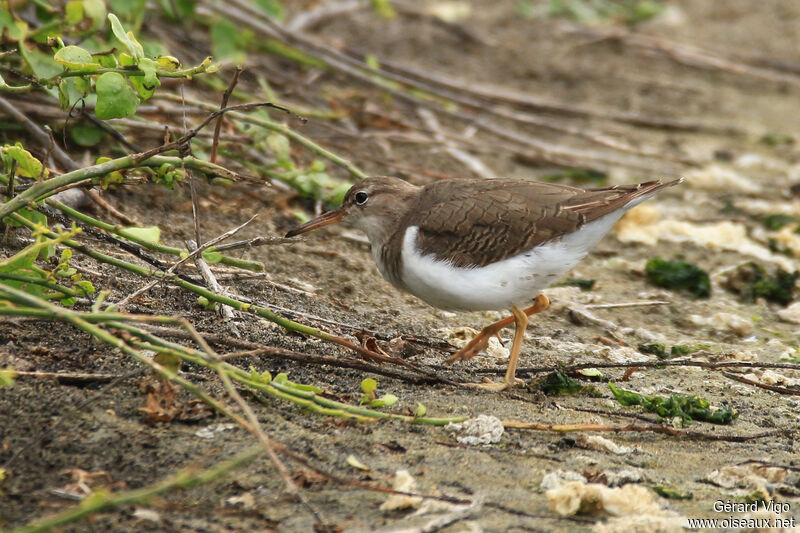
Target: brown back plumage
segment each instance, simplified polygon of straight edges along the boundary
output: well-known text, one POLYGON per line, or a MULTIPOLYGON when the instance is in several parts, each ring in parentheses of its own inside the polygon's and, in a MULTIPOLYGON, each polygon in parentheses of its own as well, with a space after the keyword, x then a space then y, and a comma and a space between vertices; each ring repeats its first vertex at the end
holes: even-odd
POLYGON ((419 226, 417 243, 423 255, 432 254, 459 267, 480 267, 505 259, 576 230, 584 224, 622 207, 639 197, 651 194, 664 187, 675 185, 682 180, 665 182, 655 181, 632 185, 584 189, 562 185, 514 179, 493 179, 489 180, 447 180, 434 183, 423 188, 411 203, 381 254, 394 281, 399 281, 401 265, 400 251, 405 229, 409 226, 419 226))

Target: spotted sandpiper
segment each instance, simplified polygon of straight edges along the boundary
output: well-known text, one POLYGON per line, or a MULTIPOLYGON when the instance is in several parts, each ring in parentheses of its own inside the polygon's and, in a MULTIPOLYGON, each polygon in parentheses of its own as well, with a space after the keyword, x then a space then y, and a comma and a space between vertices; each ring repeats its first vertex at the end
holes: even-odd
POLYGON ((528 317, 547 308, 550 301, 539 292, 573 268, 628 210, 654 195, 660 189, 680 183, 683 179, 599 188, 582 188, 518 179, 446 179, 421 187, 394 177, 369 177, 354 185, 346 194, 342 205, 290 231, 286 236, 291 237, 341 221, 349 221, 368 236, 374 259, 382 276, 396 287, 412 294, 437 308, 466 311, 510 309, 513 315, 488 326, 450 358, 450 362, 470 359, 487 347, 489 339, 512 322, 517 326, 503 383, 483 383, 478 386, 492 390, 504 390, 517 384, 516 367, 528 317))

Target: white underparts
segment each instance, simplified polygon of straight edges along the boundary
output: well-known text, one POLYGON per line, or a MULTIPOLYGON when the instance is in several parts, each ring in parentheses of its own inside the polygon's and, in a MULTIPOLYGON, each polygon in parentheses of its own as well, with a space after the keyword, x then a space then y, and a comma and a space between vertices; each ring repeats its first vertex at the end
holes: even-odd
POLYGON ((447 261, 436 260, 433 255, 421 255, 417 243, 418 226, 408 227, 404 236, 402 252, 402 279, 408 291, 436 308, 459 310, 507 310, 513 305, 527 307, 539 293, 578 264, 593 246, 599 242, 626 210, 648 198, 642 196, 624 207, 586 224, 576 231, 554 241, 536 246, 532 249, 484 267, 456 267, 447 261))

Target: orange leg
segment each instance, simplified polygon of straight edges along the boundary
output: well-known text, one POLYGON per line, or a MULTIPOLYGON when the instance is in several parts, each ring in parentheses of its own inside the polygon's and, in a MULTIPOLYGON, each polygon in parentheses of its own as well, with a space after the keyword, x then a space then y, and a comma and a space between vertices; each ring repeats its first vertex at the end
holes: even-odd
MULTIPOLYGON (((452 363, 458 361, 468 360, 475 356, 486 348, 491 337, 499 334, 502 329, 517 321, 515 315, 512 315, 486 327, 466 345, 460 349, 448 359, 447 363, 452 363)), ((549 305, 549 301, 547 297, 539 294, 536 298, 533 306, 521 311, 527 317, 545 310, 549 305)))

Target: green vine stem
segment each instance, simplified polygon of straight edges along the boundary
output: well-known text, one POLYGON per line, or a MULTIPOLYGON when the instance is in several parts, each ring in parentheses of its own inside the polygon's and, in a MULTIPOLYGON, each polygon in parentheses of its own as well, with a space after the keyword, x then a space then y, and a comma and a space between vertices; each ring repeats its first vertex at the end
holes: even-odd
MULTIPOLYGON (((266 308, 242 302, 233 298, 215 293, 205 288, 181 279, 175 275, 154 270, 113 257, 87 247, 71 239, 65 239, 63 244, 97 260, 145 277, 156 278, 166 281, 204 297, 213 302, 229 306, 239 311, 254 314, 280 325, 287 330, 308 335, 346 347, 374 360, 389 362, 406 366, 412 366, 403 359, 382 355, 364 348, 344 338, 336 336, 321 330, 295 322, 281 316, 266 308)), ((8 217, 15 222, 32 230, 38 225, 15 213, 8 217)), ((43 234, 52 238, 56 237, 55 233, 45 230, 43 234)))
MULTIPOLYGON (((51 198, 46 200, 46 204, 61 211, 67 215, 88 225, 101 229, 135 243, 147 249, 154 251, 168 254, 178 256, 189 253, 186 250, 146 240, 131 234, 125 228, 108 223, 85 214, 51 198)), ((220 261, 220 263, 253 271, 263 271, 264 267, 263 263, 223 255, 220 261)))
MULTIPOLYGON (((49 78, 38 79, 35 83, 19 86, 9 86, 0 75, 0 93, 24 93, 29 92, 39 87, 53 87, 58 85, 62 79, 72 77, 89 77, 111 72, 118 73, 124 76, 146 76, 145 72, 134 66, 121 66, 123 67, 67 70, 49 78)), ((160 78, 181 78, 190 79, 199 74, 212 73, 216 72, 217 66, 212 64, 212 57, 207 57, 203 62, 196 66, 184 69, 176 70, 157 68, 154 73, 160 78)))
MULTIPOLYGON (((187 250, 146 240, 130 233, 125 227, 117 226, 95 218, 48 197, 44 203, 83 223, 106 231, 149 250, 177 256, 181 256, 188 253, 187 250)), ((220 263, 238 268, 259 272, 264 270, 264 263, 234 257, 226 255, 221 255, 220 263)), ((7 185, 8 177, 0 175, 0 183, 7 185)))
POLYGON ((80 297, 86 295, 81 291, 71 289, 50 281, 39 278, 7 273, 0 273, 0 280, 16 281, 16 282, 32 284, 41 286, 60 293, 60 296, 54 294, 47 296, 47 299, 58 298, 80 297))
MULTIPOLYGON (((81 69, 69 70, 47 79, 38 81, 42 84, 52 84, 57 85, 63 77, 89 76, 100 75, 109 72, 115 72, 127 76, 143 76, 146 74, 136 66, 123 66, 123 67, 91 69, 81 69)), ((212 64, 212 57, 207 57, 203 62, 196 66, 184 69, 176 70, 172 70, 161 68, 155 70, 156 75, 160 78, 185 78, 190 79, 197 74, 210 73, 215 73, 217 66, 212 64)))
MULTIPOLYGON (((179 319, 161 316, 143 316, 109 312, 95 313, 85 313, 56 307, 24 292, 0 286, 0 293, 13 300, 22 302, 29 307, 0 307, 0 315, 35 316, 41 318, 65 320, 88 332, 98 339, 123 349, 120 343, 126 346, 124 351, 140 360, 141 354, 116 337, 92 323, 103 322, 109 328, 125 331, 131 334, 129 343, 141 350, 147 350, 178 358, 193 364, 210 368, 220 373, 224 373, 242 385, 276 398, 291 402, 318 414, 350 419, 362 422, 382 420, 397 420, 415 424, 439 426, 463 421, 467 417, 418 417, 378 411, 359 406, 350 405, 323 397, 309 387, 256 375, 228 363, 211 359, 205 352, 165 340, 127 322, 134 321, 164 323, 180 323, 179 319)), ((165 374, 156 368, 158 372, 182 386, 216 409, 225 413, 225 409, 195 386, 171 372, 165 374)), ((151 367, 156 364, 151 360, 147 360, 151 367)))
POLYGON ((148 500, 153 496, 177 489, 187 489, 219 479, 232 470, 239 468, 251 462, 264 452, 264 448, 259 445, 249 448, 226 461, 221 462, 209 468, 202 470, 190 467, 176 474, 156 483, 141 488, 113 494, 105 491, 97 491, 93 493, 76 506, 65 511, 40 520, 36 524, 25 526, 11 531, 8 533, 41 533, 49 530, 81 519, 93 513, 116 508, 121 506, 133 504, 147 504, 148 500))
POLYGON ((209 174, 222 176, 236 181, 238 175, 218 165, 192 157, 153 156, 143 160, 137 160, 138 154, 133 154, 99 164, 83 168, 42 181, 38 182, 28 189, 0 206, 0 220, 21 208, 25 207, 30 203, 42 200, 58 191, 86 180, 102 176, 115 171, 141 166, 156 167, 166 164, 178 167, 182 166, 209 174))

